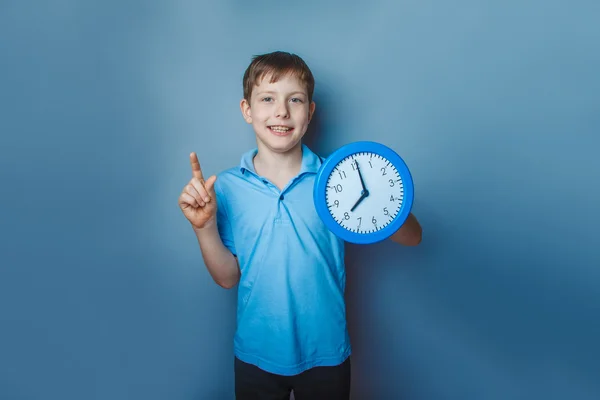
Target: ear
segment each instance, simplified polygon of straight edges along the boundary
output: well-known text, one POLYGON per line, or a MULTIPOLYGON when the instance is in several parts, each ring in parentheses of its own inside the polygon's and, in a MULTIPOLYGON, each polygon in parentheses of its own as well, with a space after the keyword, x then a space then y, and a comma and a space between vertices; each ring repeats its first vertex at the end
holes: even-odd
POLYGON ((249 102, 245 99, 242 99, 240 103, 240 107, 243 117, 248 124, 252 124, 251 110, 249 102))
POLYGON ((314 101, 310 103, 309 109, 309 113, 308 118, 309 124, 312 119, 313 115, 315 111, 316 105, 314 101))

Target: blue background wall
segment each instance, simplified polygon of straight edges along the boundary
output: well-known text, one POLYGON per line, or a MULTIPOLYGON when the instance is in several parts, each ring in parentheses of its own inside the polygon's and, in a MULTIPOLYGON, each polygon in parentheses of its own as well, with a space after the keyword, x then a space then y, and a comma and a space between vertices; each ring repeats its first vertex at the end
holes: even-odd
POLYGON ((597 399, 600 395, 600 322, 600 252, 598 248, 600 160, 600 77, 600 6, 594 1, 419 1, 302 2, 65 0, 39 3, 0 1, 0 225, 0 398, 10 400, 228 399, 233 397, 232 345, 236 292, 219 289, 206 272, 192 231, 177 207, 177 196, 190 177, 188 153, 196 150, 207 175, 237 164, 241 153, 254 146, 254 137, 239 113, 242 74, 253 54, 282 49, 300 54, 315 72, 317 113, 308 143, 323 155, 352 140, 377 139, 397 150, 410 165, 416 184, 415 213, 425 227, 422 246, 406 249, 388 242, 366 247, 348 247, 348 311, 354 348, 353 399, 597 399))

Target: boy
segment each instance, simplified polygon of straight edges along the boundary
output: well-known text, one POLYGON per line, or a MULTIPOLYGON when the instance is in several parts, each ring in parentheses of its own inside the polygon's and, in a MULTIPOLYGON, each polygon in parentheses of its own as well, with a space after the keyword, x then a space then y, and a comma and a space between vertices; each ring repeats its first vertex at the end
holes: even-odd
MULTIPOLYGON (((225 288, 231 288, 238 284, 237 327, 234 342, 235 393, 237 399, 288 399, 292 389, 296 400, 315 399, 350 399, 350 360, 351 348, 346 323, 344 293, 345 287, 344 242, 328 231, 319 218, 312 202, 312 191, 316 173, 322 160, 301 142, 315 110, 313 98, 314 79, 310 69, 300 57, 286 52, 275 52, 254 57, 243 77, 244 96, 240 104, 243 117, 253 127, 258 147, 243 154, 240 165, 204 180, 196 154, 190 154, 193 176, 180 195, 179 205, 194 229, 207 269, 216 283, 225 288)), ((421 227, 412 213, 406 223, 392 236, 392 240, 405 245, 417 245, 421 239, 421 227)))

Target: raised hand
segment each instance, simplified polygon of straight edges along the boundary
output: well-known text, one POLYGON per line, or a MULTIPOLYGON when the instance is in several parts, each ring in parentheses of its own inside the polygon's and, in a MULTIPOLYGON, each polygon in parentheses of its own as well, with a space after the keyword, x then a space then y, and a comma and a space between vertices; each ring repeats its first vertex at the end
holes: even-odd
POLYGON ((214 189, 214 185, 217 178, 214 174, 205 182, 196 153, 190 153, 190 161, 192 169, 192 178, 184 188, 179 197, 178 203, 184 215, 189 221, 195 229, 199 229, 204 228, 213 224, 216 218, 217 208, 216 194, 214 189))

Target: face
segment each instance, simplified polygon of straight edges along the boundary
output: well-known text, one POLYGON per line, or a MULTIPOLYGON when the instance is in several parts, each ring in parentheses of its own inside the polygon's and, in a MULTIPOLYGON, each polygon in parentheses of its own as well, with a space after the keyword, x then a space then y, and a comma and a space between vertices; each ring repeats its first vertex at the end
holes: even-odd
POLYGON ((250 102, 244 99, 240 104, 245 121, 252 125, 257 138, 258 146, 269 151, 280 153, 288 152, 298 146, 307 129, 315 108, 314 102, 309 103, 307 90, 304 84, 294 76, 287 75, 272 84, 268 75, 252 90, 250 102))

